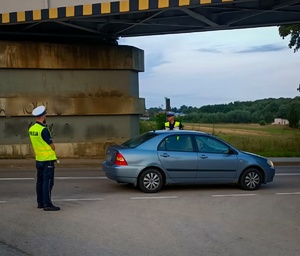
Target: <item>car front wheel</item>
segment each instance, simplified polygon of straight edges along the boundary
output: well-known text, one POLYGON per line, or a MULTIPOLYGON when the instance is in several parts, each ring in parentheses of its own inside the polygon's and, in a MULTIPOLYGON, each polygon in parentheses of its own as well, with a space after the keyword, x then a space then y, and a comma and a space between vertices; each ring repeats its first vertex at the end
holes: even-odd
POLYGON ((262 182, 262 176, 260 172, 256 169, 252 168, 247 170, 242 174, 240 181, 240 186, 245 190, 255 190, 259 188, 262 182))
POLYGON ((141 175, 139 179, 139 186, 142 191, 146 193, 155 193, 162 189, 163 183, 163 179, 161 174, 158 170, 152 169, 147 169, 149 170, 145 170, 141 175))

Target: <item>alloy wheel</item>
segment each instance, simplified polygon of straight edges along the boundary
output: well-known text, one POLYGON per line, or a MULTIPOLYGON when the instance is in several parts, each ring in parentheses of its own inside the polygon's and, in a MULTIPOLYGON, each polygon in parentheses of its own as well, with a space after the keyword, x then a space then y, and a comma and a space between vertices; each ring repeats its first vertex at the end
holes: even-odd
POLYGON ((149 170, 145 170, 141 175, 139 179, 139 186, 142 191, 148 193, 153 193, 157 192, 162 189, 163 184, 163 180, 162 175, 158 170, 154 169, 147 169, 149 170))
POLYGON ((246 175, 245 180, 245 184, 248 188, 253 189, 254 189, 258 186, 260 185, 261 180, 259 174, 255 172, 250 172, 246 175))

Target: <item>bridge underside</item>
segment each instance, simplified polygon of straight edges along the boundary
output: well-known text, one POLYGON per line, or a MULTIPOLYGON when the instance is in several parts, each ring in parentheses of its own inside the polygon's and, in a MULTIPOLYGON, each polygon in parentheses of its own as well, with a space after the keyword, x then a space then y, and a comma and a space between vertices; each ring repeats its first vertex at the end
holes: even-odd
POLYGON ((74 41, 79 42, 116 43, 119 37, 131 37, 153 35, 183 33, 257 27, 299 23, 300 19, 300 0, 127 0, 119 2, 112 2, 66 7, 20 12, 0 14, 0 38, 7 40, 51 41, 58 42, 74 41))

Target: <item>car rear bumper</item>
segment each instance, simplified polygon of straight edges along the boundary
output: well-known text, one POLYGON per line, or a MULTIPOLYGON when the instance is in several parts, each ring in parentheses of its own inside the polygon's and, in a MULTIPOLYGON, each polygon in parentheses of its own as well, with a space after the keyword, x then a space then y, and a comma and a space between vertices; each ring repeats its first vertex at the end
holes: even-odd
POLYGON ((137 183, 137 171, 134 169, 130 168, 127 166, 123 166, 109 165, 105 162, 102 163, 102 168, 107 178, 117 181, 117 182, 128 183, 136 185, 137 183))

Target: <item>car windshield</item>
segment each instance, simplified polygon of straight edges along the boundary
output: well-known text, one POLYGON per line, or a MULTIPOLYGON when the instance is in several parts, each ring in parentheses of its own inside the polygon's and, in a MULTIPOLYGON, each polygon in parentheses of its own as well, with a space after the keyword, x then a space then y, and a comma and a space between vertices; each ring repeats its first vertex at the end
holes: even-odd
POLYGON ((132 138, 127 141, 121 144, 124 146, 130 148, 134 148, 138 146, 152 138, 158 135, 154 133, 146 133, 142 134, 136 137, 132 138))

